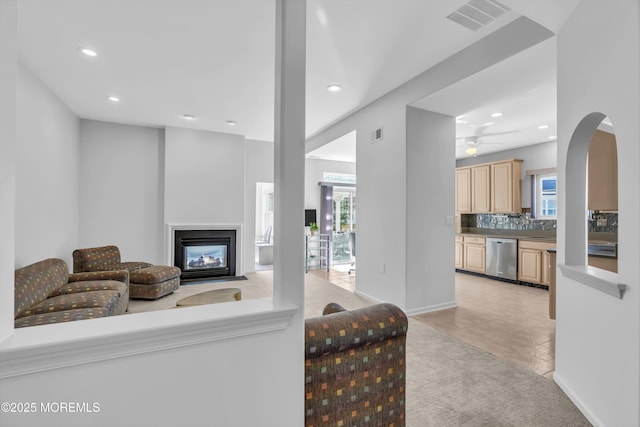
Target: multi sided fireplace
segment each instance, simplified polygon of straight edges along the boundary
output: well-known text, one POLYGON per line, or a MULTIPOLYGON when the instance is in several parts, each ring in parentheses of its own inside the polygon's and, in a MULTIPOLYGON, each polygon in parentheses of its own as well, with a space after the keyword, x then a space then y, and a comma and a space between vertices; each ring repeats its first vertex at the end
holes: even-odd
POLYGON ((175 230, 174 241, 174 265, 182 269, 181 281, 205 280, 232 276, 236 276, 236 230, 175 230))

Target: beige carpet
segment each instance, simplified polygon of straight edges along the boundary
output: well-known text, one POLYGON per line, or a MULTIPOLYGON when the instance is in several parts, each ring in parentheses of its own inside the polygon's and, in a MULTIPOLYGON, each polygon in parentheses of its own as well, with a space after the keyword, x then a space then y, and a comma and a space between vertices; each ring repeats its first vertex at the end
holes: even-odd
MULTIPOLYGON (((553 381, 505 361, 456 339, 443 334, 410 317, 407 344, 407 427, 507 427, 578 427, 591 425, 569 400, 553 381)), ((248 280, 183 286, 174 294, 153 302, 131 300, 128 312, 140 312, 174 307, 177 300, 201 291, 230 287, 242 288, 242 299, 270 297, 272 289, 272 271, 247 274, 248 280)), ((305 274, 305 317, 319 316, 328 302, 337 302, 350 309, 371 305, 369 301, 311 274, 305 274)))

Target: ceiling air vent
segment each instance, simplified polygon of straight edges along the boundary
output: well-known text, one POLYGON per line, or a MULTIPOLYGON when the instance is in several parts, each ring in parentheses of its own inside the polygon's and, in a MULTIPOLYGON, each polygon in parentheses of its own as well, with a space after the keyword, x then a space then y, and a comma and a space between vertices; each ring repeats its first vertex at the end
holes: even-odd
POLYGON ((475 31, 489 24, 510 10, 508 7, 496 0, 471 0, 462 6, 447 17, 449 19, 471 30, 475 31))

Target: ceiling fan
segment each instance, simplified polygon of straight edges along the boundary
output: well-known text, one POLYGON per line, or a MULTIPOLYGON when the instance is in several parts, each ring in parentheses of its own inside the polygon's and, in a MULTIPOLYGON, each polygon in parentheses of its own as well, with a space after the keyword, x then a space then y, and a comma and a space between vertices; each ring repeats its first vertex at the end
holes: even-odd
POLYGON ((497 132, 488 134, 478 134, 464 137, 460 137, 456 138, 456 141, 462 141, 462 143, 456 145, 462 145, 466 146, 465 153, 469 155, 475 156, 477 152, 479 145, 502 145, 502 142, 491 142, 481 141, 482 138, 499 135, 517 132, 518 131, 505 131, 501 132, 497 132))

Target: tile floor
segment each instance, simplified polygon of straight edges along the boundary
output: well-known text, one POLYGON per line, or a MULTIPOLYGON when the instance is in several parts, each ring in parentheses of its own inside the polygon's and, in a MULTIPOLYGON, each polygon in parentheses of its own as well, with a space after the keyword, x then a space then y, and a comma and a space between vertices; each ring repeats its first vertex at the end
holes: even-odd
MULTIPOLYGON (((456 299, 459 307, 413 316, 414 318, 444 333, 459 339, 517 365, 526 368, 546 377, 550 378, 554 369, 555 339, 555 321, 548 317, 548 290, 517 285, 468 274, 456 273, 456 299)), ((313 274, 350 291, 355 290, 355 274, 347 274, 338 268, 332 268, 329 272, 322 270, 313 270, 308 273, 313 274)))
POLYGON ((414 318, 444 333, 457 338, 506 360, 550 378, 554 369, 555 341, 555 320, 548 318, 548 290, 521 286, 462 273, 456 273, 456 297, 459 307, 414 316, 414 318))

